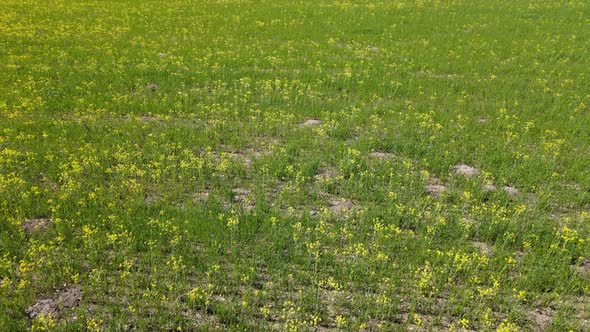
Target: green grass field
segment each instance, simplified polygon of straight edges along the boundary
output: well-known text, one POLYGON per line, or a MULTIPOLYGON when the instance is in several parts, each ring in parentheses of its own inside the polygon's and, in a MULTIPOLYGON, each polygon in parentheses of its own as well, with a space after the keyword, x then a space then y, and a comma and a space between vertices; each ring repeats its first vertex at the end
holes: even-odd
POLYGON ((582 331, 590 329, 590 1, 358 0, 282 0, 167 0, 163 1, 1 0, 0 5, 0 331, 125 331, 195 330, 360 331, 582 331))

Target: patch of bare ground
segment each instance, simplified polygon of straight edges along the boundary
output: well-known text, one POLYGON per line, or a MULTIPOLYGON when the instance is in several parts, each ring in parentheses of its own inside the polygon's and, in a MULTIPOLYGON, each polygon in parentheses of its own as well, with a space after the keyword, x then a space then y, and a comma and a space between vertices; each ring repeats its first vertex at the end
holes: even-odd
POLYGON ((452 169, 456 175, 463 176, 467 178, 471 178, 476 176, 480 173, 478 169, 474 167, 464 164, 460 164, 453 166, 452 169))
POLYGON ((237 161, 247 167, 251 166, 253 160, 251 156, 247 154, 243 151, 238 149, 231 149, 223 152, 221 153, 227 155, 232 159, 237 161))
POLYGON ((590 277, 590 258, 586 258, 582 260, 580 264, 573 266, 573 268, 576 272, 585 277, 590 277))
POLYGON ((485 192, 496 192, 497 190, 496 186, 492 184, 488 184, 484 185, 484 188, 483 188, 485 192))
POLYGON ((323 213, 323 212, 328 213, 333 216, 340 217, 347 216, 351 212, 360 210, 360 208, 353 200, 343 197, 335 196, 324 192, 320 192, 319 196, 320 195, 326 202, 323 208, 321 208, 317 211, 313 209, 309 212, 312 217, 316 214, 323 213))
POLYGON ((285 188, 286 184, 285 182, 278 180, 277 180, 272 183, 268 184, 266 187, 266 197, 271 200, 275 199, 276 198, 281 195, 281 194, 285 188))
POLYGON ((61 307, 70 308, 77 306, 80 302, 83 294, 82 288, 76 285, 67 288, 59 293, 57 302, 61 307))
POLYGON ((31 306, 26 309, 26 314, 32 319, 37 319, 43 316, 48 317, 56 318, 59 311, 59 306, 54 300, 50 299, 41 299, 43 300, 38 300, 35 304, 31 306))
POLYGON ((542 309, 536 308, 528 311, 527 315, 536 325, 539 331, 544 331, 550 325, 553 320, 553 315, 554 313, 552 309, 548 308, 542 309))
POLYGON ((146 94, 147 93, 154 93, 159 90, 159 85, 155 82, 151 82, 153 83, 148 83, 145 87, 146 94))
POLYGON ((440 197, 446 190, 446 186, 445 186, 436 178, 431 178, 427 183, 425 187, 426 192, 430 195, 436 197, 440 197))
POLYGON ((302 128, 305 127, 309 127, 316 126, 321 124, 321 121, 318 119, 307 119, 298 126, 302 128))
POLYGON ((251 190, 246 188, 235 188, 232 190, 233 196, 234 203, 235 202, 241 202, 247 199, 249 194, 251 193, 251 190))
POLYGON ((491 256, 493 253, 493 246, 485 242, 473 241, 472 244, 473 246, 481 251, 481 253, 487 256, 491 256))
POLYGON ((515 198, 521 195, 521 193, 517 188, 509 186, 505 186, 504 185, 503 190, 509 197, 515 198))
POLYGON ((48 317, 57 318, 61 310, 75 307, 79 304, 83 294, 82 287, 75 285, 64 289, 57 293, 57 300, 51 299, 43 299, 39 300, 33 305, 27 308, 25 312, 32 319, 38 319, 42 316, 48 317))
POLYGON ((162 201, 162 198, 158 195, 154 193, 146 193, 145 196, 144 201, 146 205, 150 206, 162 201))
POLYGON ((329 203, 328 209, 332 215, 336 215, 338 216, 343 215, 358 208, 350 199, 338 197, 330 197, 328 200, 328 205, 329 203))
POLYGON ((380 159, 384 160, 388 159, 391 160, 396 159, 397 156, 395 154, 387 152, 383 152, 375 151, 370 153, 369 152, 369 157, 375 159, 380 159))
POLYGON ((196 326, 206 326, 215 330, 221 330, 221 324, 219 320, 215 315, 210 313, 205 310, 201 310, 197 311, 186 308, 184 308, 182 312, 183 318, 192 323, 196 326))
POLYGON ((256 144, 251 144, 241 148, 237 148, 230 146, 221 146, 218 151, 212 151, 207 154, 215 161, 219 163, 222 159, 227 158, 237 161, 246 167, 250 167, 252 165, 253 161, 267 155, 271 154, 272 147, 275 143, 274 139, 267 142, 259 142, 256 144))
POLYGON ((347 314, 348 313, 343 304, 349 303, 352 298, 352 294, 351 293, 338 290, 330 289, 321 290, 323 302, 326 304, 326 308, 329 315, 334 318, 339 315, 347 314))
POLYGON ((233 203, 236 203, 242 205, 242 206, 246 211, 250 211, 254 209, 255 207, 255 202, 253 198, 251 196, 251 190, 246 188, 241 188, 237 187, 239 188, 234 188, 232 191, 233 196, 232 199, 233 203))
POLYGON ((320 215, 320 209, 313 207, 300 206, 294 207, 290 206, 292 207, 280 208, 282 214, 287 217, 303 218, 308 216, 311 217, 316 217, 320 215))
POLYGON ((209 196, 211 191, 210 188, 207 187, 202 190, 198 192, 193 194, 192 199, 193 203, 197 203, 205 201, 209 196))
POLYGON ((163 120, 159 117, 154 115, 143 115, 139 116, 139 121, 143 123, 147 123, 152 122, 161 121, 163 120))
POLYGON ((331 180, 335 178, 336 174, 336 172, 333 168, 329 167, 323 167, 319 169, 317 173, 314 177, 315 180, 321 182, 326 182, 331 180))
POLYGON ((40 232, 46 230, 54 225, 50 218, 33 218, 23 221, 21 224, 22 229, 26 232, 31 234, 40 232))

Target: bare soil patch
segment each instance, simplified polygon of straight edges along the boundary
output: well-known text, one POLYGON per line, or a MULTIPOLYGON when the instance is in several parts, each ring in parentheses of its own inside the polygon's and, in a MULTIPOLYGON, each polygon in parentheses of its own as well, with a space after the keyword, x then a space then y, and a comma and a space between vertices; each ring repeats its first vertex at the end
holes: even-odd
POLYGON ((209 188, 206 188, 201 191, 193 194, 192 200, 194 204, 195 203, 202 202, 206 200, 209 196, 211 191, 209 188))
POLYGON ((369 155, 370 158, 377 159, 395 159, 397 156, 395 154, 386 152, 380 152, 374 151, 376 152, 371 152, 369 155))
POLYGON ((438 179, 434 178, 430 179, 425 187, 426 192, 430 195, 437 197, 440 197, 446 190, 446 186, 443 185, 438 179))
POLYGON ((503 190, 508 196, 515 198, 513 197, 517 197, 521 195, 521 192, 516 188, 509 186, 505 186, 504 185, 503 190))
POLYGON ((536 309, 530 310, 528 313, 529 318, 534 321, 541 331, 545 330, 550 324, 553 321, 552 312, 548 310, 544 310, 540 309, 536 309))
POLYGON ((24 220, 26 221, 22 222, 21 226, 23 230, 29 233, 35 233, 43 231, 53 226, 54 225, 52 221, 48 218, 31 218, 33 219, 24 220))
POLYGON ((320 181, 328 181, 334 178, 336 174, 335 170, 329 167, 322 167, 324 168, 320 168, 320 169, 314 177, 315 180, 320 181))
POLYGON ((492 184, 488 184, 484 186, 484 191, 487 192, 495 192, 497 189, 495 185, 492 184))
POLYGON ((473 240, 472 244, 475 248, 479 249, 483 254, 487 256, 491 256, 493 252, 493 249, 492 245, 489 244, 484 242, 474 241, 473 240))
POLYGON ((78 305, 82 297, 83 293, 81 287, 76 285, 68 288, 62 291, 59 295, 57 302, 61 306, 67 308, 74 307, 78 305))
POLYGON ((477 168, 464 164, 459 164, 452 167, 453 170, 456 175, 463 176, 469 178, 476 176, 479 174, 479 170, 477 168))
POLYGON ((575 266, 574 267, 575 272, 576 271, 583 276, 587 277, 590 276, 590 258, 585 258, 579 265, 575 266))
POLYGON ((299 125, 301 127, 316 126, 321 124, 321 121, 318 119, 308 119, 299 125))
POLYGON ((149 93, 155 93, 158 89, 159 91, 159 85, 157 83, 153 82, 148 84, 147 84, 145 88, 145 91, 149 93))
POLYGON ((329 206, 328 209, 332 215, 342 215, 357 208, 357 206, 350 200, 345 198, 335 197, 331 197, 328 201, 329 206))
POLYGON ((255 202, 251 196, 251 190, 246 188, 235 188, 232 190, 233 196, 233 202, 241 204, 245 210, 250 211, 254 209, 255 207, 255 202))
POLYGON ((56 317, 59 311, 59 306, 54 300, 50 299, 44 299, 37 301, 34 305, 27 308, 26 312, 29 317, 33 319, 37 319, 41 317, 41 316, 45 316, 56 317))

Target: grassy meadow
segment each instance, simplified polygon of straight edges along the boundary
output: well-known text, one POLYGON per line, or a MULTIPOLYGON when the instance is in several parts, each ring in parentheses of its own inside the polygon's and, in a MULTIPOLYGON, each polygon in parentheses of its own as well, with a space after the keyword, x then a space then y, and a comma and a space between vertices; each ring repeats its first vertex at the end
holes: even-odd
POLYGON ((432 331, 590 331, 590 2, 583 0, 419 0, 166 0, 162 1, 2 0, 0 4, 0 331, 432 331))

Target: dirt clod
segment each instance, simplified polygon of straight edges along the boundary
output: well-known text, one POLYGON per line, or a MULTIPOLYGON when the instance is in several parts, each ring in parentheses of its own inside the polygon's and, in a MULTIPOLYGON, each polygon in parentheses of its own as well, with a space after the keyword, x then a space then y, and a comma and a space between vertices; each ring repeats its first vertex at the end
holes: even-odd
POLYGON ((300 126, 300 127, 313 126, 320 125, 321 123, 321 121, 317 119, 306 119, 300 126))
POLYGON ((484 191, 487 192, 495 192, 497 189, 495 185, 489 184, 484 186, 484 191))
POLYGON ((505 186, 503 189, 506 194, 511 197, 516 197, 521 195, 520 191, 516 188, 509 186, 505 186))
POLYGON ((146 92, 149 92, 154 93, 159 89, 159 85, 156 83, 148 83, 145 88, 146 92))
POLYGON ((74 307, 78 305, 81 299, 83 294, 82 290, 80 286, 73 286, 68 288, 61 292, 57 301, 59 305, 68 308, 74 307))
POLYGON ((435 182, 436 183, 430 183, 426 185, 426 192, 430 195, 437 197, 440 197, 445 192, 446 188, 444 185, 440 184, 435 182))
POLYGON ((42 316, 48 316, 55 317, 59 310, 59 306, 54 300, 50 299, 43 299, 38 301, 34 305, 27 308, 26 312, 29 317, 33 319, 36 319, 42 316))
POLYGON ((459 164, 452 167, 456 175, 464 176, 465 177, 470 178, 478 175, 480 171, 476 168, 468 165, 463 164, 459 164))
POLYGON ((484 255, 489 256, 493 253, 493 250, 491 245, 487 243, 483 242, 476 241, 472 242, 472 244, 475 248, 479 249, 484 255))

